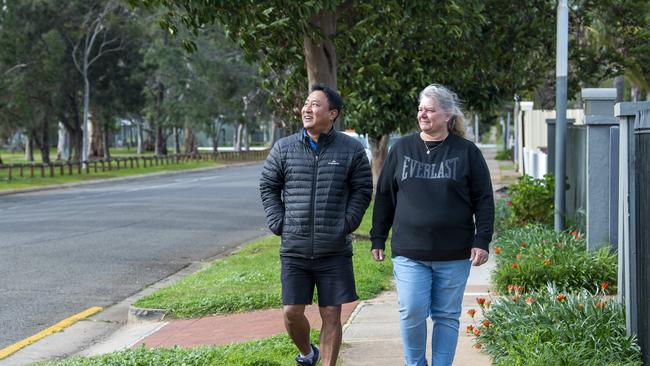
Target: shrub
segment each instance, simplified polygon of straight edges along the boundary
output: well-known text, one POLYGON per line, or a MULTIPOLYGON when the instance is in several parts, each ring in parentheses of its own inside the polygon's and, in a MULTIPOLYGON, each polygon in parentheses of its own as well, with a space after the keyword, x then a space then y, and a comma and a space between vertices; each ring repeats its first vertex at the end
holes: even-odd
POLYGON ((543 179, 536 179, 530 176, 524 175, 519 178, 518 182, 509 186, 513 213, 513 223, 522 226, 531 223, 541 223, 547 225, 553 225, 554 203, 554 177, 550 174, 546 174, 543 179))
POLYGON ((624 311, 621 305, 598 293, 590 293, 585 290, 575 294, 561 293, 550 287, 545 291, 522 296, 506 297, 498 299, 488 308, 483 306, 485 320, 472 330, 477 337, 477 348, 481 347, 492 356, 494 365, 545 365, 642 365, 640 350, 634 338, 626 336, 624 311))
POLYGON ((498 234, 508 229, 511 225, 513 218, 512 201, 508 197, 496 199, 495 210, 495 220, 494 231, 498 234))
POLYGON ((584 288, 592 290, 604 287, 606 292, 616 292, 615 285, 617 278, 617 259, 606 247, 594 252, 587 252, 586 244, 580 233, 576 232, 571 233, 563 232, 558 233, 551 229, 538 224, 519 228, 515 228, 502 232, 497 238, 494 243, 497 267, 492 274, 492 281, 496 289, 501 293, 507 293, 510 286, 520 286, 524 292, 528 292, 543 289, 550 283, 554 283, 559 289, 566 291, 576 291, 584 288))
POLYGON ((513 160, 513 150, 511 147, 510 149, 500 150, 497 151, 495 158, 497 160, 513 160))

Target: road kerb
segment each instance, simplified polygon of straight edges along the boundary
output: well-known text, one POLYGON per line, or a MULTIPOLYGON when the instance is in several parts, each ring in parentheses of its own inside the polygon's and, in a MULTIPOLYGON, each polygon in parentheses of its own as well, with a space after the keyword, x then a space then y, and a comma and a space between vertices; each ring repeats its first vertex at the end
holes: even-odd
POLYGON ((24 339, 0 350, 0 360, 4 359, 18 351, 54 333, 59 332, 81 320, 103 311, 102 307, 94 306, 96 307, 91 307, 79 313, 67 318, 48 328, 34 335, 24 339))

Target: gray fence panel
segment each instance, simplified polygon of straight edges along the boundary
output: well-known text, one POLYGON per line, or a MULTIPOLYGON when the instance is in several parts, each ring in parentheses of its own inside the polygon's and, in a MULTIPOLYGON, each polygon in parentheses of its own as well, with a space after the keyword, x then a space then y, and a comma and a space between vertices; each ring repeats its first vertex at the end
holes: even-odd
POLYGON ((576 224, 580 231, 584 232, 586 225, 585 214, 587 197, 586 144, 586 130, 585 126, 569 126, 567 128, 566 153, 566 171, 569 188, 566 193, 566 216, 570 224, 576 224))
POLYGON ((613 252, 618 252, 618 207, 619 185, 619 126, 612 126, 610 129, 610 185, 609 208, 609 221, 610 225, 609 236, 613 252))

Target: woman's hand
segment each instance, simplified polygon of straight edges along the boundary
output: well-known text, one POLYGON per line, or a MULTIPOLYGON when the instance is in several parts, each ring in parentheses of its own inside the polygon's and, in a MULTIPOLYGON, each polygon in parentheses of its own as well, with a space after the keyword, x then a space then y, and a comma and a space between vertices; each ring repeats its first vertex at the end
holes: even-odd
POLYGON ((484 250, 485 249, 477 248, 476 247, 471 249, 471 253, 470 262, 471 260, 473 266, 479 266, 487 262, 489 255, 488 251, 484 250))
POLYGON ((382 249, 372 249, 371 252, 374 260, 377 261, 383 261, 384 259, 384 250, 382 249))

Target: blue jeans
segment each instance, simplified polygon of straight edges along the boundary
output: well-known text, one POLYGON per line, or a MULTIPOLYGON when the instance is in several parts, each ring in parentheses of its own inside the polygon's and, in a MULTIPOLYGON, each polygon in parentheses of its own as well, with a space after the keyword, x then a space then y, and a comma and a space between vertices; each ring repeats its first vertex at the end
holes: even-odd
POLYGON ((407 366, 426 366, 427 317, 431 317, 433 322, 432 337, 432 366, 451 366, 454 358, 458 338, 459 320, 462 309, 463 294, 470 271, 471 263, 468 259, 449 261, 418 261, 401 256, 392 259, 397 288, 400 316, 400 331, 404 350, 405 362, 407 366))

